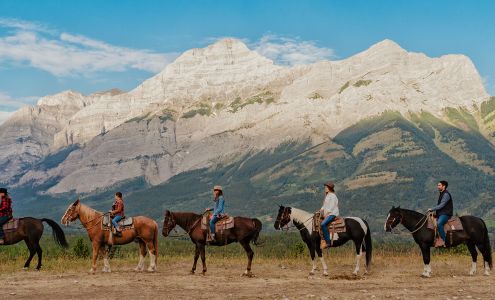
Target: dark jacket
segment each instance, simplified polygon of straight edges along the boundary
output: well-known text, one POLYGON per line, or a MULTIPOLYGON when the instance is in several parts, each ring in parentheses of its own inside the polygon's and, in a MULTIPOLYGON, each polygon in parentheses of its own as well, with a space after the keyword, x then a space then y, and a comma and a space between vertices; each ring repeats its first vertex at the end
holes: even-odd
POLYGON ((432 210, 436 211, 436 215, 438 216, 443 215, 453 216, 453 200, 451 194, 446 190, 444 190, 444 191, 440 193, 436 207, 432 208, 432 210))

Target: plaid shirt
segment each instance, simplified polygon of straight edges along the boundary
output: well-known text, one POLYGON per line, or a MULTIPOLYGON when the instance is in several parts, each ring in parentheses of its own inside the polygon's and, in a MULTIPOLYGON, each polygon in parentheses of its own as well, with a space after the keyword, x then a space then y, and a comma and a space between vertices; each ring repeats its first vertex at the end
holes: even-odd
POLYGON ((11 217, 12 217, 12 201, 10 197, 6 196, 5 196, 1 198, 0 213, 0 217, 4 216, 11 217))
POLYGON ((116 200, 112 206, 112 215, 115 216, 120 215, 118 216, 124 217, 124 204, 122 200, 116 200))

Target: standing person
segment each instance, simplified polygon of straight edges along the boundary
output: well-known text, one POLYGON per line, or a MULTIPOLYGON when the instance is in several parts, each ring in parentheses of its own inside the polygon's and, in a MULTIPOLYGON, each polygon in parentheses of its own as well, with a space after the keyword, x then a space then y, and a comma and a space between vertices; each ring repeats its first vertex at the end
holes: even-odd
POLYGON ((210 227, 210 231, 211 241, 215 241, 215 224, 224 214, 224 208, 225 200, 224 200, 222 187, 217 185, 218 186, 214 186, 213 193, 215 205, 214 208, 210 208, 206 210, 208 211, 212 211, 213 209, 213 215, 209 223, 210 227))
POLYGON ((13 217, 12 202, 12 201, 8 193, 7 189, 3 188, 0 188, 0 241, 0 245, 4 244, 4 239, 5 235, 3 229, 3 225, 7 223, 13 217))
POLYGON ((323 233, 324 238, 321 242, 320 248, 323 249, 330 247, 331 244, 329 231, 328 226, 339 214, 338 199, 335 193, 334 184, 331 180, 324 185, 326 195, 322 206, 320 210, 320 215, 324 216, 324 219, 321 224, 321 229, 323 233))
POLYGON ((124 203, 121 192, 116 192, 115 195, 115 201, 110 212, 110 216, 112 217, 112 221, 111 221, 115 229, 116 233, 116 235, 120 235, 121 234, 121 230, 119 225, 117 223, 125 217, 124 210, 124 203))
POLYGON ((441 180, 437 185, 439 193, 438 201, 436 206, 427 210, 430 212, 434 211, 436 213, 438 232, 441 238, 442 243, 434 245, 436 247, 445 247, 446 235, 444 228, 444 226, 447 222, 453 215, 453 201, 452 197, 450 193, 447 189, 449 182, 441 180))

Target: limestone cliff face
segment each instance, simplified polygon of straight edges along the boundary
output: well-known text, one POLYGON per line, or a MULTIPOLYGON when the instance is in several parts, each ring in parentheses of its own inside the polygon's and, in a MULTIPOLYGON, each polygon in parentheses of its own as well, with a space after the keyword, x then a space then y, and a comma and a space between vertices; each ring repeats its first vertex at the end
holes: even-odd
POLYGON ((69 191, 86 192, 110 186, 121 181, 143 176, 150 184, 159 184, 182 172, 210 166, 237 158, 248 153, 272 149, 285 141, 308 140, 314 144, 326 141, 360 120, 389 111, 397 111, 404 114, 426 111, 441 118, 446 107, 460 108, 473 113, 488 98, 479 75, 469 58, 455 54, 432 59, 420 53, 409 53, 392 41, 385 40, 354 56, 340 61, 323 61, 312 65, 290 68, 277 66, 271 61, 250 50, 239 40, 225 39, 203 49, 193 49, 186 52, 164 70, 128 93, 112 92, 84 96, 73 93, 40 100, 37 106, 22 109, 0 128, 0 135, 9 137, 2 146, 2 157, 10 157, 9 165, 12 169, 8 176, 23 175, 16 183, 38 185, 52 178, 57 178, 57 183, 47 192, 58 193, 69 191), (30 164, 44 157, 49 150, 53 152, 73 144, 81 145, 80 149, 74 151, 61 163, 47 170, 34 168, 24 171, 30 164), (12 155, 22 148, 25 153, 14 160, 12 155), (30 141, 20 143, 19 137, 30 141))

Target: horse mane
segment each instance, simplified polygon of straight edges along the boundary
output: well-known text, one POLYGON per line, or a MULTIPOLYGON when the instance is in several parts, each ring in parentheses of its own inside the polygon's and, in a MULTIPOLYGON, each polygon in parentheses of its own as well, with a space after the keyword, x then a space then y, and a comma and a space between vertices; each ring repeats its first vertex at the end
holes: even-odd
POLYGON ((184 230, 188 230, 192 229, 190 227, 194 225, 194 221, 195 222, 202 217, 202 214, 197 214, 193 212, 171 212, 170 210, 170 214, 175 218, 176 224, 183 228, 184 230))
POLYGON ((96 210, 82 203, 79 203, 80 207, 79 213, 80 219, 83 214, 85 218, 93 219, 97 216, 95 215, 103 215, 103 213, 96 210))
POLYGON ((414 210, 407 209, 401 208, 399 208, 400 210, 409 214, 416 215, 414 216, 420 217, 424 216, 424 214, 416 211, 414 210))
POLYGON ((303 225, 310 232, 314 231, 313 230, 313 214, 310 213, 298 208, 291 207, 291 220, 294 222, 292 223, 296 222, 303 225))

